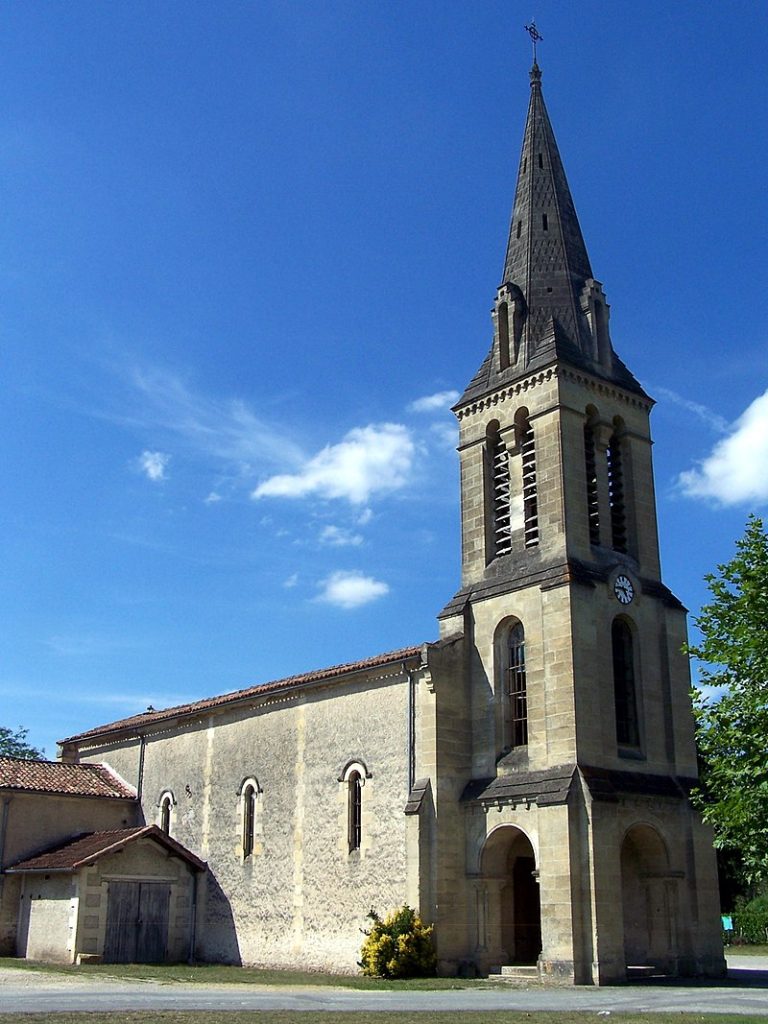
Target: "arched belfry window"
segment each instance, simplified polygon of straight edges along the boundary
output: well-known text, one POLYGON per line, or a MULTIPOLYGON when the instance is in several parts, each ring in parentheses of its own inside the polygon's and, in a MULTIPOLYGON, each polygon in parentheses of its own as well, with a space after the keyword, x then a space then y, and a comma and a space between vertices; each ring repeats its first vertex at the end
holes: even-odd
POLYGON ((536 546, 539 542, 538 500, 536 454, 534 431, 527 414, 523 411, 517 415, 517 425, 521 459, 524 535, 524 542, 526 547, 536 546))
POLYGON ((514 748, 528 745, 528 724, 527 691, 524 630, 521 623, 517 622, 509 628, 506 637, 504 656, 504 695, 506 703, 507 737, 507 746, 514 748))
POLYGON ((627 621, 618 617, 612 624, 612 647, 615 713, 617 742, 620 747, 640 748, 640 736, 637 703, 634 644, 632 631, 627 621))
POLYGON ((158 805, 158 823, 161 830, 170 836, 172 823, 173 809, 175 801, 172 791, 165 791, 161 796, 158 805))
POLYGON ((584 426, 585 479, 586 485, 588 525, 590 544, 595 545, 600 544, 600 522, 595 430, 593 416, 588 409, 588 418, 584 426))
POLYGON ((505 443, 500 434, 498 423, 492 422, 487 429, 487 458, 490 479, 489 494, 490 511, 488 528, 490 533, 489 556, 493 558, 508 554, 511 550, 511 503, 509 454, 505 443))
POLYGON ((258 822, 260 790, 258 783, 254 778, 245 779, 241 787, 242 852, 244 860, 251 856, 254 852, 258 822))
POLYGON ((628 549, 627 542, 627 528, 625 498, 624 459, 621 424, 617 421, 606 452, 607 462, 608 488, 611 526, 611 542, 614 550, 625 553, 628 549))

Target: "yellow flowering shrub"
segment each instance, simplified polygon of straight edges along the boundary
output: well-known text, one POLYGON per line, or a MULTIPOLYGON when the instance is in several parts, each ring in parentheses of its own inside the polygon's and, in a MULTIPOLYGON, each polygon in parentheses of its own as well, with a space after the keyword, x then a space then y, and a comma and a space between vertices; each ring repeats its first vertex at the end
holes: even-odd
POLYGON ((434 975, 436 968, 436 958, 433 939, 433 927, 425 925, 417 913, 410 906, 405 906, 392 912, 383 919, 372 909, 368 915, 372 922, 370 929, 364 933, 366 937, 362 945, 360 966, 364 975, 388 978, 418 977, 434 975))

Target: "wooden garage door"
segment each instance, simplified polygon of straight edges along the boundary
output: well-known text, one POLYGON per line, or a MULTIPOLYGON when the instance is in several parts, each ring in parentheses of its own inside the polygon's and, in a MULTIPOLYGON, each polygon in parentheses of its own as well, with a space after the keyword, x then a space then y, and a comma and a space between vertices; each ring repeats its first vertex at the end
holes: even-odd
POLYGON ((152 963, 165 961, 168 929, 168 919, 170 887, 167 883, 151 882, 113 881, 109 883, 107 919, 103 961, 111 963, 152 963))

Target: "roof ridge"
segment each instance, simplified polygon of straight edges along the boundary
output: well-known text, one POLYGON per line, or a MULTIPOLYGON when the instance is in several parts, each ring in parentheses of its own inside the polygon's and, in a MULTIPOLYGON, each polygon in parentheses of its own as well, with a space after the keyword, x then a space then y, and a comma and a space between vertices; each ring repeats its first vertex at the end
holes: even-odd
POLYGON ((295 687, 315 682, 321 683, 337 675, 341 676, 396 662, 401 659, 419 656, 424 644, 419 644, 386 652, 353 662, 343 663, 289 676, 248 687, 150 712, 145 712, 96 727, 58 741, 60 745, 68 744, 133 727, 138 728, 177 717, 221 707, 277 690, 295 687))

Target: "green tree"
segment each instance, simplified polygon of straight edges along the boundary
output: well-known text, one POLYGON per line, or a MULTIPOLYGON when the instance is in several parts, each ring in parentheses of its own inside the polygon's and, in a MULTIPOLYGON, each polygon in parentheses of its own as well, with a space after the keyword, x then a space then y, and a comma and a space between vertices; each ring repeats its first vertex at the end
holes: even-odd
POLYGON ((29 759, 40 758, 44 757, 44 751, 33 747, 25 741, 29 730, 21 727, 14 731, 7 727, 0 726, 0 755, 29 759))
POLYGON ((688 648, 689 653, 703 662, 700 672, 701 683, 716 692, 693 691, 697 741, 702 771, 700 788, 693 795, 706 821, 713 826, 717 848, 739 852, 746 880, 754 886, 768 881, 768 539, 761 518, 750 515, 744 537, 737 542, 736 556, 706 577, 713 600, 702 607, 696 622, 702 637, 701 642, 688 648))

